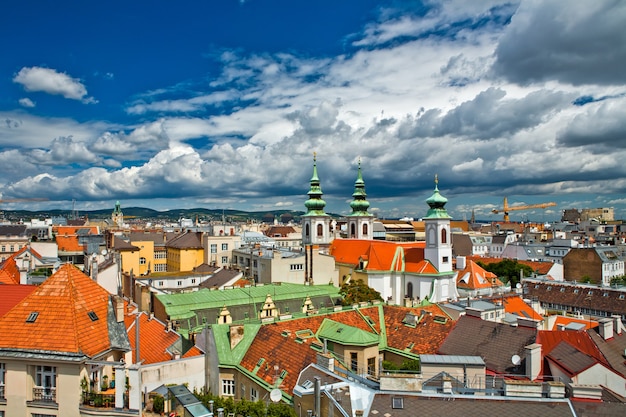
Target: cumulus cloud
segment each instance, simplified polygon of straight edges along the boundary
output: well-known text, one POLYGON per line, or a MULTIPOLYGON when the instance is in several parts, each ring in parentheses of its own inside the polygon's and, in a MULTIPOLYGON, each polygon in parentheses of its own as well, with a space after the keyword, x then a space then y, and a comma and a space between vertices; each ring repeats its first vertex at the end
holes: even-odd
POLYGON ((564 1, 543 0, 539 1, 522 1, 496 48, 494 71, 503 78, 521 84, 552 80, 576 85, 587 84, 624 84, 626 80, 626 73, 623 69, 623 64, 626 60, 626 31, 623 26, 626 21, 626 2, 611 0, 585 1, 564 1))
POLYGON ((87 89, 81 81, 66 74, 52 69, 34 66, 36 67, 24 67, 13 77, 13 82, 21 84, 26 91, 33 92, 43 92, 54 95, 60 95, 68 99, 78 100, 84 103, 96 103, 97 101, 92 97, 87 97, 87 89))

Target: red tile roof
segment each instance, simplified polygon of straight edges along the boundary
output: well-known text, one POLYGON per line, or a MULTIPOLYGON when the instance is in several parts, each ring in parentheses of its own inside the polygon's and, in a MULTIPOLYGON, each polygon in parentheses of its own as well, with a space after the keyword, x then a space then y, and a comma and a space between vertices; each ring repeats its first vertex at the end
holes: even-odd
POLYGON ((538 333, 536 342, 542 345, 542 356, 545 357, 549 355, 561 342, 565 342, 573 347, 577 350, 589 356, 609 368, 611 367, 606 359, 597 346, 586 331, 560 331, 539 331, 538 333))
POLYGON ((0 348, 9 348, 23 350, 49 351, 82 354, 92 357, 110 348, 108 322, 109 293, 72 264, 65 264, 56 272, 13 308, 0 318, 0 348), (91 313, 96 319, 89 318, 91 313))
POLYGON ((4 261, 0 266, 0 284, 20 284, 20 272, 18 268, 17 264, 13 256, 11 256, 4 261))
MULTIPOLYGON (((172 346, 181 339, 180 335, 173 331, 168 331, 166 325, 157 319, 151 318, 146 313, 139 313, 139 331, 140 335, 139 344, 140 353, 139 354, 143 364, 151 364, 165 362, 174 359, 174 355, 171 349, 172 346)), ((132 357, 133 363, 137 363, 136 356, 136 314, 127 314, 125 318, 125 323, 132 351, 132 357)), ((188 357, 197 356, 202 354, 200 350, 194 346, 188 352, 184 352, 183 357, 188 357)))
POLYGON ((598 327, 599 323, 595 321, 592 321, 584 319, 579 319, 571 317, 562 316, 558 316, 555 320, 553 326, 550 330, 558 330, 559 325, 566 326, 572 323, 576 323, 584 325, 586 330, 598 327))
POLYGON ((0 317, 1 317, 35 290, 37 287, 33 285, 5 284, 0 285, 0 317))

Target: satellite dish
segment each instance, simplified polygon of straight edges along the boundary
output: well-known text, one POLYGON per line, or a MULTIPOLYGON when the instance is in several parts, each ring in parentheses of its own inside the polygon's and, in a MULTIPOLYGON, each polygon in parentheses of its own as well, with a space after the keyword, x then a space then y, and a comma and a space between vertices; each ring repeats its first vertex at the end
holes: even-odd
POLYGON ((512 363, 516 366, 520 365, 521 361, 521 359, 519 355, 515 354, 516 355, 513 355, 511 359, 512 363))
POLYGON ((106 249, 102 249, 101 254, 103 256, 105 256, 107 254, 107 250, 106 249))
POLYGON ((519 289, 522 287, 521 283, 518 282, 516 285, 516 288, 519 289))
POLYGON ((282 395, 281 390, 277 388, 274 388, 270 393, 270 398, 272 402, 276 403, 281 400, 282 395))

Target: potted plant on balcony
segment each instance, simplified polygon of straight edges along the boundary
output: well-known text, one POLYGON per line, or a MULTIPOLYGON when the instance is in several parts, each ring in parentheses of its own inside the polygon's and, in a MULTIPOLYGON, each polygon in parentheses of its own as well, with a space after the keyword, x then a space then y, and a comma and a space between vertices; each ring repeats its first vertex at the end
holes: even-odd
POLYGON ((83 402, 85 405, 88 401, 89 397, 89 389, 90 385, 88 380, 86 376, 83 376, 83 377, 80 382, 82 396, 83 398, 83 402))
POLYGON ((105 391, 109 388, 108 383, 108 377, 107 375, 103 375, 101 385, 101 391, 105 391))

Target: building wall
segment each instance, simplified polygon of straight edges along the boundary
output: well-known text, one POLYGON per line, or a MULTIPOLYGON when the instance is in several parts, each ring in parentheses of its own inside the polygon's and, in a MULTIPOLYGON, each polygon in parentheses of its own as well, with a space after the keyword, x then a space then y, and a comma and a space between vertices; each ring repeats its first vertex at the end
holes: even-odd
POLYGON ((134 251, 127 250, 123 250, 125 251, 120 251, 120 255, 122 272, 128 273, 132 270, 134 275, 138 275, 139 268, 139 264, 140 252, 133 250, 134 251))
POLYGON ((204 262, 204 249, 188 248, 189 249, 169 248, 167 250, 167 268, 168 272, 174 272, 181 271, 179 272, 191 271, 196 267, 200 265, 204 262))
POLYGON ((162 385, 180 385, 185 384, 192 392, 195 390, 201 391, 204 387, 205 383, 205 372, 204 374, 205 360, 204 355, 189 358, 185 358, 154 364, 146 365, 142 365, 140 369, 142 385, 145 391, 149 392, 162 385))
POLYGON ((599 284, 602 282, 602 263, 593 248, 575 248, 570 251, 563 259, 564 276, 565 280, 572 281, 581 281, 586 276, 590 277, 592 283, 599 284))
POLYGON ((16 416, 30 416, 34 414, 52 415, 62 417, 80 417, 79 408, 81 394, 80 379, 80 364, 68 364, 56 362, 32 361, 9 359, 0 359, 6 366, 5 383, 5 392, 6 404, 0 404, 0 409, 7 417, 16 416), (44 406, 41 402, 33 403, 33 389, 35 385, 35 369, 36 365, 56 367, 56 403, 50 403, 44 406))
POLYGON ((601 364, 597 363, 586 370, 578 374, 576 383, 590 385, 602 385, 622 396, 626 396, 626 379, 620 375, 608 369, 601 364))

